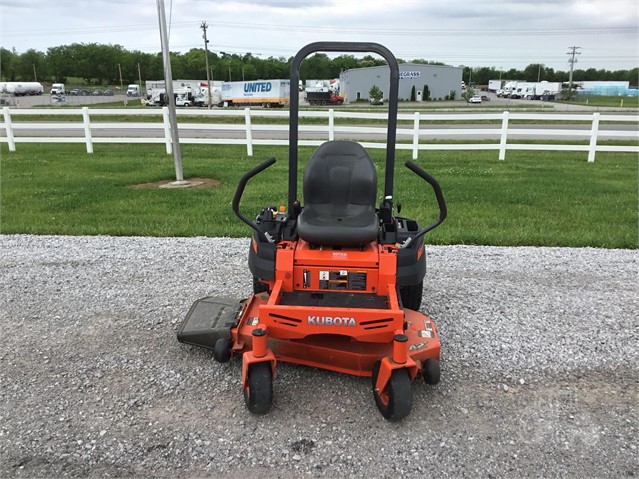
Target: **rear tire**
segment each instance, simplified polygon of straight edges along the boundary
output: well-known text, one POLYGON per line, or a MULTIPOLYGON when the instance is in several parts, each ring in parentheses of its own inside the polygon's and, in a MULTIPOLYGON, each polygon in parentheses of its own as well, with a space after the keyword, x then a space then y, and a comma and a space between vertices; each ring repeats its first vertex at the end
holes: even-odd
POLYGON ((379 395, 375 388, 381 365, 381 360, 378 360, 373 367, 372 378, 373 395, 377 406, 384 418, 390 421, 399 421, 405 417, 411 412, 412 406, 412 394, 410 377, 407 369, 403 368, 393 370, 388 384, 386 393, 383 397, 379 395))
POLYGON ((258 277, 253 277, 253 290, 255 294, 259 294, 264 292, 268 292, 268 285, 260 281, 258 277))
POLYGON ((403 307, 416 311, 418 311, 421 305, 423 293, 423 279, 421 282, 415 285, 410 285, 400 286, 400 294, 402 301, 403 307))
POLYGON ((273 395, 272 380, 272 373, 270 361, 262 361, 264 362, 253 363, 249 365, 248 376, 248 381, 247 388, 244 389, 244 396, 246 405, 250 412, 254 414, 265 414, 271 409, 273 395))

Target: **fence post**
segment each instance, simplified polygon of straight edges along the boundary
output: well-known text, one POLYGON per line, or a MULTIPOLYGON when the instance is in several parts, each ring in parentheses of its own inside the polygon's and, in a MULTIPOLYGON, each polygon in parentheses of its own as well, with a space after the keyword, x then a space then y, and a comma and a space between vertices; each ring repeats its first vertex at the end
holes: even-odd
POLYGON ((328 133, 329 133, 328 137, 329 141, 333 141, 334 139, 334 109, 329 109, 328 112, 328 129, 329 127, 328 133))
POLYGON ((416 111, 414 114, 414 120, 413 143, 413 149, 412 160, 418 160, 419 143, 419 139, 420 117, 420 113, 416 111))
POLYGON ((596 111, 593 115, 592 125, 591 132, 589 149, 588 158, 588 162, 594 162, 595 158, 596 149, 598 136, 598 132, 600 117, 600 113, 596 111))
POLYGON ((15 145, 15 141, 13 133, 11 116, 10 115, 10 111, 9 107, 4 107, 3 110, 4 121, 5 127, 8 146, 10 152, 15 152, 16 150, 15 145))
POLYGON ((500 143, 499 156, 499 160, 505 160, 507 141, 508 128, 509 116, 509 111, 505 110, 503 113, 502 126, 500 143))
POLYGON ((166 151, 167 155, 172 154, 172 139, 171 130, 168 107, 164 106, 162 109, 164 129, 165 140, 166 144, 166 151))
POLYGON ((252 133, 251 127, 251 123, 250 108, 245 108, 245 122, 246 130, 247 152, 247 156, 253 156, 252 133))
POLYGON ((89 154, 93 153, 93 149, 91 129, 89 111, 88 107, 82 107, 82 111, 84 127, 86 144, 87 152, 89 154))

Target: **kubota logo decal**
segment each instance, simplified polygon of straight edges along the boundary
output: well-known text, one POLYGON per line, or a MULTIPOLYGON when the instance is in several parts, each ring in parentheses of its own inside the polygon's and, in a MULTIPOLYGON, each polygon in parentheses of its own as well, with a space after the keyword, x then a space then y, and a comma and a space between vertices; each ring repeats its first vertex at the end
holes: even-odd
POLYGON ((341 317, 319 316, 311 316, 309 315, 307 319, 308 325, 321 326, 347 326, 356 327, 357 325, 355 318, 349 317, 341 317))

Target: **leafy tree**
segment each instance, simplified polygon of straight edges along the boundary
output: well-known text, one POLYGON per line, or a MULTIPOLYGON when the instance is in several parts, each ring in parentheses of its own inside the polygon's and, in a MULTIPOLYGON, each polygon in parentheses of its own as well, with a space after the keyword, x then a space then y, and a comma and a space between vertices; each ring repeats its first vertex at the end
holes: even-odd
POLYGON ((330 60, 326 54, 320 53, 316 53, 316 54, 305 59, 300 66, 300 77, 306 79, 326 79, 333 78, 334 69, 331 66, 330 60))
POLYGON ((34 77, 34 67, 40 80, 46 78, 46 59, 44 53, 31 49, 14 58, 15 66, 16 78, 25 81, 37 81, 34 77))
POLYGON ((383 96, 382 92, 379 87, 376 86, 378 85, 373 85, 369 91, 368 93, 369 99, 376 103, 382 100, 382 96, 383 96))
POLYGON ((471 97, 475 94, 475 89, 470 87, 468 87, 462 94, 462 99, 467 102, 468 102, 471 97))
MULTIPOLYGON (((118 45, 72 43, 48 48, 45 53, 32 50, 21 53, 0 47, 0 78, 5 81, 33 80, 33 66, 35 65, 39 81, 64 82, 67 77, 81 77, 89 84, 119 83, 119 66, 122 72, 123 82, 132 83, 138 80, 138 64, 143 79, 163 79, 163 63, 161 53, 145 53, 138 51, 129 51, 118 45)), ((234 81, 243 77, 247 80, 289 77, 292 58, 279 57, 259 58, 250 53, 220 55, 209 51, 209 64, 213 73, 212 80, 229 80, 229 73, 234 81)), ((386 64, 382 59, 369 55, 358 59, 351 55, 341 55, 332 59, 325 54, 318 53, 304 60, 300 68, 300 78, 305 79, 326 79, 338 77, 341 71, 356 68, 376 66, 386 64)), ((206 79, 204 49, 194 48, 185 53, 170 52, 174 78, 206 79)), ((501 78, 507 80, 536 81, 540 71, 540 63, 533 63, 521 70, 512 68, 505 72, 493 67, 472 68, 472 81, 478 85, 486 85, 490 79, 501 78)), ((573 81, 594 80, 606 81, 615 80, 627 80, 633 86, 637 85, 639 74, 637 67, 627 70, 586 69, 574 71, 573 81)), ((556 70, 542 66, 541 79, 553 82, 566 82, 569 75, 567 71, 556 70)), ((415 58, 411 63, 442 65, 444 63, 415 58)), ((467 81, 470 75, 470 67, 464 67, 463 79, 467 81)), ((424 86, 424 100, 430 99, 428 86, 424 86)))
POLYGON ((0 47, 0 79, 7 81, 15 81, 16 77, 15 66, 15 60, 17 55, 15 51, 11 51, 4 48, 0 47))

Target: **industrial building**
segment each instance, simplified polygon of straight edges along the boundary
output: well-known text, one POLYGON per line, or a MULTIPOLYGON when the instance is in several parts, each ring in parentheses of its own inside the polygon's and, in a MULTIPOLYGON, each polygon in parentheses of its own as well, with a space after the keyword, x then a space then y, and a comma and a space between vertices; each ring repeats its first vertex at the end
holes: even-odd
MULTIPOLYGON (((415 86, 415 100, 420 101, 444 99, 449 96, 451 91, 455 92, 454 98, 461 99, 461 90, 463 67, 456 67, 409 63, 401 63, 399 67, 400 76, 399 83, 399 100, 411 100, 412 90, 415 86)), ((346 97, 346 101, 368 100, 370 89, 375 85, 382 91, 384 100, 388 99, 389 79, 389 68, 385 65, 372 67, 345 70, 340 75, 340 94, 346 97)))

